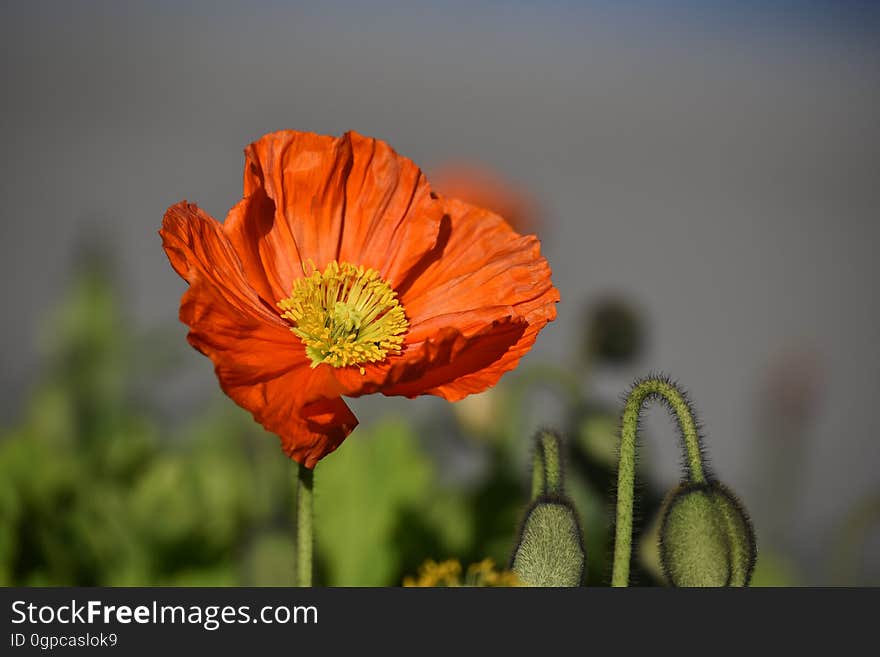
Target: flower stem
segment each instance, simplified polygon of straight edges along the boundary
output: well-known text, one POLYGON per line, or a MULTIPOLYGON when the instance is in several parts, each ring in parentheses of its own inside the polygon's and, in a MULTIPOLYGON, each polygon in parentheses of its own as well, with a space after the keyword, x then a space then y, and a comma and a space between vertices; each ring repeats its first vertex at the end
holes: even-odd
POLYGON ((532 501, 545 494, 560 494, 562 490, 562 472, 560 448, 560 439, 553 431, 543 430, 538 433, 535 443, 535 453, 533 459, 532 486, 532 501))
POLYGON ((297 585, 303 587, 312 587, 313 549, 313 470, 299 464, 297 482, 297 514, 296 518, 297 562, 296 574, 297 578, 297 585))
POLYGON ((618 473, 616 523, 612 578, 612 586, 623 587, 628 585, 631 556, 636 442, 641 411, 648 401, 656 398, 664 401, 676 418, 680 436, 685 450, 690 483, 701 483, 705 481, 698 430, 689 404, 683 393, 672 383, 664 378, 650 377, 636 383, 630 392, 626 402, 622 418, 618 473))

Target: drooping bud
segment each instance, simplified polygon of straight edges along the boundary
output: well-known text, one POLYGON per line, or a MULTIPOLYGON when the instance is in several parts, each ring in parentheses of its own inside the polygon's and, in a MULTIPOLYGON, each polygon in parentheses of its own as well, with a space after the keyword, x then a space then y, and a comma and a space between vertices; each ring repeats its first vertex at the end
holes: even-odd
POLYGON ((519 538, 510 566, 522 583, 528 586, 553 587, 572 587, 581 585, 583 577, 585 558, 582 536, 575 509, 568 499, 560 496, 543 495, 536 500, 527 512, 519 533, 519 538))
POLYGON ((725 486, 714 483, 683 484, 670 495, 660 529, 660 554, 662 566, 667 579, 673 586, 690 587, 746 586, 749 582, 755 561, 756 551, 753 529, 743 507, 725 486))
POLYGON ((715 587, 726 586, 730 579, 729 550, 722 521, 712 498, 711 492, 706 485, 683 485, 673 494, 661 525, 660 540, 661 563, 667 578, 674 586, 689 587, 700 586, 715 587))
POLYGON ((753 526, 749 517, 739 499, 726 487, 719 483, 713 483, 715 503, 724 519, 730 548, 731 570, 730 586, 739 587, 748 586, 754 569, 757 555, 757 549, 753 526))

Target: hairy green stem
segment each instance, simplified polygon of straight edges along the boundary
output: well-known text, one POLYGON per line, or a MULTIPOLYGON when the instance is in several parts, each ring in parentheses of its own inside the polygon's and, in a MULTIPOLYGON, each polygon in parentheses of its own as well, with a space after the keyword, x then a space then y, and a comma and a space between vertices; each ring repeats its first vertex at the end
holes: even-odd
POLYGON ((314 470, 299 464, 297 482, 297 512, 296 521, 297 561, 296 573, 298 586, 305 587, 312 587, 313 551, 313 482, 314 470))
POLYGON ((559 437, 551 431, 543 430, 536 436, 532 476, 532 500, 536 499, 541 495, 547 493, 556 494, 561 493, 562 485, 562 473, 559 437))
POLYGON ((533 500, 537 499, 544 491, 545 481, 543 459, 537 455, 533 458, 532 467, 532 475, 531 498, 533 500))
POLYGON ((705 479, 697 427, 688 402, 680 390, 667 380, 655 377, 640 381, 632 389, 627 399, 622 418, 618 473, 616 523, 612 578, 612 586, 623 587, 628 586, 632 543, 632 525, 637 434, 641 409, 651 399, 660 398, 666 401, 675 416, 686 453, 690 483, 703 483, 705 479))

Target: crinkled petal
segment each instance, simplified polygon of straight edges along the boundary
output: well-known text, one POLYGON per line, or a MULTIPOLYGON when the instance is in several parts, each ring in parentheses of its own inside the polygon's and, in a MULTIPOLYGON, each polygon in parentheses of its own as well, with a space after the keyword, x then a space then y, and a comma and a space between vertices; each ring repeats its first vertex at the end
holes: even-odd
POLYGON ((302 272, 297 257, 291 258, 291 252, 296 253, 293 240, 282 240, 283 235, 274 230, 275 205, 262 189, 258 189, 243 199, 230 210, 222 226, 223 231, 239 257, 247 279, 267 304, 274 307, 277 302, 290 294, 290 279, 301 276, 302 272))
POLYGON ((312 468, 317 460, 337 447, 358 423, 339 395, 339 387, 326 370, 312 369, 300 342, 281 318, 271 310, 248 282, 243 265, 216 221, 194 205, 184 202, 168 208, 161 232, 164 247, 173 267, 191 285, 181 300, 180 319, 190 327, 188 342, 212 360, 222 389, 267 429, 279 435, 286 453, 312 468))
POLYGON ((421 394, 434 394, 453 400, 484 390, 497 382, 503 372, 496 372, 494 365, 516 346, 527 328, 527 324, 520 318, 505 318, 486 325, 477 333, 466 336, 456 329, 449 327, 440 330, 435 338, 426 340, 423 347, 426 357, 422 362, 408 363, 402 367, 397 381, 382 388, 384 395, 403 395, 411 398, 421 394), (455 389, 462 394, 453 394, 449 386, 468 378, 468 382, 455 389))
POLYGON ((309 468, 313 468, 320 459, 336 449, 358 424, 357 419, 340 396, 323 397, 319 391, 327 392, 334 389, 335 382, 327 376, 326 366, 312 369, 304 361, 295 369, 278 377, 260 381, 240 381, 236 376, 231 380, 226 378, 224 368, 217 368, 217 374, 225 391, 238 403, 251 411, 256 421, 280 437, 283 450, 290 457, 309 468))
POLYGON ((535 236, 520 236, 500 217, 486 210, 455 200, 449 200, 444 203, 449 225, 443 230, 433 253, 399 292, 410 323, 407 343, 417 343, 446 328, 454 328, 466 337, 481 333, 487 327, 502 321, 521 321, 525 328, 510 347, 490 362, 461 358, 457 364, 454 359, 438 373, 428 374, 408 384, 404 393, 399 386, 382 391, 388 394, 415 394, 421 384, 421 392, 439 395, 453 401, 494 385, 506 371, 512 370, 533 344, 538 332, 555 317, 559 293, 552 283, 549 265, 540 254, 540 243, 535 236))
POLYGON ((295 131, 280 131, 265 136, 247 148, 244 181, 244 196, 262 193, 274 204, 274 215, 241 215, 234 230, 236 245, 258 242, 255 250, 286 296, 309 262, 321 270, 333 260, 374 268, 394 288, 435 244, 442 215, 442 206, 432 195, 424 176, 412 161, 399 155, 384 142, 352 133, 336 138, 295 131))
POLYGON ((361 374, 358 367, 328 368, 336 381, 342 394, 349 396, 357 396, 379 392, 388 395, 400 395, 412 397, 471 373, 482 371, 501 358, 518 342, 528 326, 522 318, 507 317, 495 320, 468 335, 453 327, 444 327, 419 343, 410 343, 402 354, 390 357, 383 362, 365 365, 365 372, 361 374))

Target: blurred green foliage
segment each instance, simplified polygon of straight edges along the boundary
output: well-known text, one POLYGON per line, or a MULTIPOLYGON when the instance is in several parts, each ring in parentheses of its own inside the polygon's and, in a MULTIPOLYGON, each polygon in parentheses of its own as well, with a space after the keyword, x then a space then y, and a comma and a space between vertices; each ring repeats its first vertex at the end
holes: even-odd
MULTIPOLYGON (((88 258, 75 273, 63 302, 51 318, 42 368, 14 425, 0 430, 0 585, 293 585, 295 563, 293 526, 296 467, 282 454, 276 438, 263 431, 248 414, 218 393, 215 400, 183 413, 183 422, 154 402, 155 392, 169 385, 179 364, 174 349, 188 349, 179 326, 173 332, 170 349, 150 335, 139 335, 127 321, 114 285, 115 273, 99 258, 88 258)), ((616 419, 616 410, 595 402, 584 387, 583 363, 570 370, 537 365, 511 374, 496 388, 419 422, 391 418, 359 427, 340 449, 318 464, 315 477, 316 583, 327 585, 398 585, 428 559, 481 563, 487 557, 503 568, 509 566, 516 530, 529 499, 529 437, 535 430, 529 410, 540 387, 552 390, 565 405, 566 487, 577 511, 587 555, 586 585, 603 585, 609 582, 616 419), (444 449, 483 464, 474 477, 458 477, 435 456, 444 449)), ((648 526, 663 496, 648 485, 639 486, 637 505, 648 526)), ((635 583, 658 584, 656 569, 633 562, 635 583)))
POLYGON ((378 425, 365 435, 353 435, 339 451, 316 468, 316 496, 315 509, 318 555, 325 565, 325 580, 331 583, 353 586, 377 586, 402 582, 401 564, 418 564, 430 553, 452 555, 464 552, 473 539, 467 501, 461 492, 439 486, 434 468, 425 454, 418 449, 418 441, 411 426, 401 421, 390 421, 378 425))
MULTIPOLYGON (((292 585, 294 565, 293 517, 295 465, 282 454, 275 437, 265 433, 246 413, 224 398, 207 405, 178 427, 153 409, 143 393, 169 375, 143 354, 154 347, 147 338, 138 338, 124 319, 110 268, 93 258, 77 271, 67 295, 51 319, 44 368, 16 425, 0 433, 0 585, 292 585)), ((393 420, 360 429, 339 451, 318 466, 316 501, 319 583, 355 585, 397 584, 428 555, 478 554, 475 505, 462 491, 440 485, 435 467, 419 444, 416 427, 393 420)), ((511 518, 520 499, 513 495, 509 503, 511 518)))

